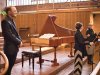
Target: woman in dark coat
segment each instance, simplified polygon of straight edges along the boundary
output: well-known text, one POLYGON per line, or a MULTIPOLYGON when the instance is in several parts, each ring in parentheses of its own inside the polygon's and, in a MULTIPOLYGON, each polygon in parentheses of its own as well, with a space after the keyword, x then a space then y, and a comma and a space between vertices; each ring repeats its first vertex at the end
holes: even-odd
POLYGON ((83 61, 82 58, 87 55, 85 44, 85 40, 81 32, 83 29, 83 24, 79 22, 78 22, 74 25, 76 25, 75 40, 75 47, 74 45, 75 51, 75 62, 74 69, 75 67, 74 71, 74 75, 81 75, 82 73, 82 65, 83 61))

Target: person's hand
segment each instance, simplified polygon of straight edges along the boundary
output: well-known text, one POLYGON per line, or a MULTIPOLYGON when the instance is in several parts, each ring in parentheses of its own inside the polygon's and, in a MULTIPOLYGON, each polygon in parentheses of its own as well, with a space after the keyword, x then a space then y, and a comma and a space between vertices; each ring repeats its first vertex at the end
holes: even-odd
POLYGON ((23 45, 22 41, 21 40, 20 47, 24 46, 23 45))
POLYGON ((87 34, 87 37, 91 36, 89 35, 91 34, 87 34))
POLYGON ((89 41, 85 41, 85 43, 89 43, 89 41))
POLYGON ((90 45, 93 45, 95 43, 91 42, 90 41, 90 45))

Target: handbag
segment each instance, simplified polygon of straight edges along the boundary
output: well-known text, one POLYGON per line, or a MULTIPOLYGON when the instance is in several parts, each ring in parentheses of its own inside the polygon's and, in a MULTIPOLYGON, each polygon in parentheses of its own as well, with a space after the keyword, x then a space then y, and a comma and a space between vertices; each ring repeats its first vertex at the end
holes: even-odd
POLYGON ((95 44, 91 44, 93 45, 86 45, 86 50, 88 55, 93 55, 94 53, 95 44))

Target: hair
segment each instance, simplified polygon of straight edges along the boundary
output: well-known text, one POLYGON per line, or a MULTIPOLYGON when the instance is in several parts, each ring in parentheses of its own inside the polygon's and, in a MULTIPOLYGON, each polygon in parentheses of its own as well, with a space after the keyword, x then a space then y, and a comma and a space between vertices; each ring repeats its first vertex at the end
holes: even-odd
POLYGON ((6 13, 7 15, 9 10, 10 12, 11 10, 11 6, 7 7, 5 7, 4 10, 6 13))
POLYGON ((76 29, 79 30, 80 30, 83 25, 81 22, 76 22, 75 26, 76 24, 76 29))

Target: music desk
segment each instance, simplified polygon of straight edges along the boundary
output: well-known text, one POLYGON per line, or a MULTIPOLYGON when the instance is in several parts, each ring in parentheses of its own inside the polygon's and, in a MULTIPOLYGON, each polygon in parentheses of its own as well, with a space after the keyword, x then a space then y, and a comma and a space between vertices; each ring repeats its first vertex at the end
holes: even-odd
POLYGON ((40 43, 33 43, 30 45, 39 47, 40 54, 41 60, 39 61, 43 63, 45 61, 49 61, 53 63, 51 66, 58 66, 60 64, 57 62, 56 53, 56 48, 59 46, 49 46, 48 44, 40 43), (54 59, 52 60, 42 59, 42 53, 41 48, 44 47, 54 47, 54 59))

